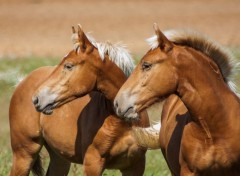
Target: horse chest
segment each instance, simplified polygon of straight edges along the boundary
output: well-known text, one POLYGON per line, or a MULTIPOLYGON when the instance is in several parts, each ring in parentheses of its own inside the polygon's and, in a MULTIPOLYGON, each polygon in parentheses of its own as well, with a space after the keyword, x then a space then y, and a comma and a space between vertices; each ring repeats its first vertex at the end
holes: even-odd
POLYGON ((180 162, 185 163, 187 164, 190 170, 194 171, 205 172, 211 171, 216 172, 217 169, 217 171, 224 170, 227 168, 231 168, 237 160, 237 156, 233 153, 232 152, 230 144, 226 141, 221 143, 215 144, 217 143, 211 143, 213 142, 208 140, 206 136, 202 135, 202 131, 199 131, 195 129, 194 133, 191 130, 194 128, 190 127, 191 124, 184 129, 183 139, 182 137, 181 153, 182 159, 181 157, 180 162))

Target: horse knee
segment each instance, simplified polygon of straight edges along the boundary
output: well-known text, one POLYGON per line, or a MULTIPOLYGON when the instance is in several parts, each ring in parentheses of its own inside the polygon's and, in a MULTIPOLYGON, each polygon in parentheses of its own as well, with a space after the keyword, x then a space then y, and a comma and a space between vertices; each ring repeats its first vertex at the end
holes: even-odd
POLYGON ((40 158, 39 153, 41 149, 42 145, 37 143, 33 143, 28 141, 23 144, 19 143, 18 145, 14 144, 12 144, 12 150, 13 154, 12 161, 12 166, 10 174, 10 176, 20 175, 22 176, 29 175, 29 174, 31 170, 38 175, 43 175, 43 171, 40 158))
POLYGON ((103 169, 104 171, 105 158, 102 158, 99 152, 96 148, 91 145, 89 146, 84 158, 83 168, 84 174, 86 176, 98 176, 102 175, 103 169))
MULTIPOLYGON (((20 176, 25 176, 29 175, 29 174, 31 170, 31 166, 35 165, 34 164, 34 158, 30 156, 27 156, 26 154, 18 152, 16 154, 16 151, 13 155, 13 161, 11 170, 10 175, 11 176, 17 176, 22 175, 20 176)), ((41 166, 37 167, 40 168, 41 168, 41 166)))

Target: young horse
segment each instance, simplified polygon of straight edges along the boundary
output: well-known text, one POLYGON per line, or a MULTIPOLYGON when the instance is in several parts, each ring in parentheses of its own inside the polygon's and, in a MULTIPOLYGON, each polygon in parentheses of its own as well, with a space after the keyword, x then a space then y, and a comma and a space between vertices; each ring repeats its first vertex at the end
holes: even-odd
MULTIPOLYGON (((165 137, 161 135, 160 142, 164 142, 169 141, 172 145, 176 140, 181 142, 175 154, 175 160, 179 159, 180 165, 180 175, 208 175, 215 176, 228 175, 235 176, 240 175, 240 142, 239 138, 240 130, 240 113, 239 109, 240 105, 239 99, 234 92, 232 92, 227 84, 231 65, 225 52, 215 44, 198 35, 187 33, 171 33, 170 40, 163 34, 160 31, 156 24, 154 26, 157 37, 150 50, 142 59, 132 74, 119 91, 115 99, 114 104, 118 115, 130 119, 138 118, 138 113, 156 101, 175 93, 183 102, 187 109, 182 108, 175 96, 170 98, 170 102, 167 102, 169 108, 180 108, 175 111, 170 111, 171 114, 166 114, 166 109, 162 112, 166 119, 162 120, 165 132, 169 129, 172 133, 165 137), (181 119, 181 115, 185 119, 179 124, 183 134, 178 135, 178 129, 177 121, 181 119), (190 116, 186 114, 188 109, 190 116)), ((173 157, 167 157, 167 162, 172 164, 175 162, 173 157)), ((162 151, 165 152, 175 152, 173 151, 162 151)))
MULTIPOLYGON (((94 43, 96 47, 88 40, 81 28, 79 28, 78 34, 74 33, 74 41, 76 48, 67 55, 57 67, 45 67, 35 70, 24 80, 17 87, 13 95, 10 106, 10 120, 11 140, 13 152, 13 163, 11 175, 28 175, 31 168, 39 175, 41 175, 41 170, 39 156, 39 152, 44 144, 50 155, 50 163, 48 168, 47 175, 67 175, 70 167, 70 163, 73 162, 82 164, 84 161, 84 175, 101 175, 105 168, 116 169, 120 169, 123 175, 143 175, 145 164, 145 150, 138 146, 133 137, 132 132, 131 123, 126 123, 115 116, 112 109, 112 101, 120 87, 133 68, 133 64, 130 56, 124 48, 106 43, 94 43), (63 90, 61 97, 62 102, 57 105, 63 105, 52 112, 52 106, 47 108, 42 109, 38 107, 44 99, 39 95, 36 101, 36 92, 33 100, 38 110, 50 115, 45 115, 36 111, 31 101, 32 96, 37 88, 42 88, 51 82, 64 89, 57 88, 58 93, 63 90), (98 92, 91 92, 89 95, 83 96, 91 91, 93 88, 97 88, 105 94, 108 99, 102 94, 98 92), (70 95, 74 96, 69 98, 63 96, 70 95), (82 98, 76 98, 82 96, 82 98)), ((147 120, 138 125, 146 126, 149 124, 147 120)), ((147 118, 147 114, 143 114, 143 118, 147 118)), ((45 98, 52 99, 53 95, 45 98)), ((41 90, 37 91, 42 95, 41 90)))

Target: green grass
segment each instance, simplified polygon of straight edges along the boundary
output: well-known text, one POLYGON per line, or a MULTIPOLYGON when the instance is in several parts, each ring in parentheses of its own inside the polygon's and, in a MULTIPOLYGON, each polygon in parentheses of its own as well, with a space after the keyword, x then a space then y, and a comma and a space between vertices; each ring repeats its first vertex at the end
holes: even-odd
MULTIPOLYGON (((11 167, 11 158, 12 156, 10 144, 9 126, 8 119, 8 114, 9 102, 16 83, 20 79, 25 75, 29 74, 33 70, 41 66, 48 65, 53 65, 57 64, 61 60, 53 58, 38 58, 23 58, 13 59, 5 58, 0 60, 0 105, 1 109, 0 114, 0 144, 1 148, 0 153, 0 175, 4 176, 8 175, 11 167)), ((147 153, 146 169, 144 175, 147 176, 159 175, 164 176, 170 175, 169 171, 163 158, 160 150, 149 150, 147 153)), ((81 165, 72 164, 71 169, 69 175, 71 176, 82 175, 81 165)), ((45 167, 45 172, 47 167, 49 159, 47 152, 43 149, 41 154, 43 158, 43 162, 45 167)), ((112 171, 106 170, 103 175, 108 176, 116 176, 120 175, 119 171, 112 171)), ((240 50, 236 48, 232 50, 236 58, 240 58, 240 50)))
MULTIPOLYGON (((41 66, 48 65, 53 65, 57 64, 61 60, 53 58, 24 58, 12 59, 6 58, 0 60, 0 105, 1 109, 0 114, 0 144, 1 148, 0 153, 0 175, 4 176, 8 175, 11 167, 11 159, 12 155, 11 151, 10 142, 9 128, 8 115, 9 102, 13 91, 15 87, 16 82, 24 76, 31 72, 33 70, 41 66)), ((155 150, 153 151, 148 151, 147 154, 146 169, 144 175, 149 176, 158 175, 165 176, 170 175, 167 168, 166 164, 161 154, 161 150, 155 150)), ((71 169, 69 175, 71 176, 82 175, 82 170, 80 165, 72 164, 71 169)), ((41 154, 43 158, 43 162, 45 167, 45 172, 49 159, 48 155, 45 149, 41 154)), ((116 176, 121 175, 119 171, 106 170, 103 175, 108 176, 116 176)))

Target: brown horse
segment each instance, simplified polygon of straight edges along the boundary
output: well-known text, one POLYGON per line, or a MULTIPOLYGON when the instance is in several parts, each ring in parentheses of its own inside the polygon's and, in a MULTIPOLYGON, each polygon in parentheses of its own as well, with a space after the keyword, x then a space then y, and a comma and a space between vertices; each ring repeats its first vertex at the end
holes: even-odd
MULTIPOLYGON (((132 124, 124 121, 117 118, 112 108, 112 102, 119 88, 124 82, 134 66, 130 56, 126 50, 119 46, 108 43, 104 43, 90 42, 79 26, 79 31, 73 34, 74 37, 75 49, 68 54, 57 67, 43 67, 34 71, 18 85, 12 97, 10 107, 10 119, 11 141, 13 153, 13 163, 11 175, 28 175, 31 169, 38 175, 42 174, 40 164, 39 153, 43 145, 47 148, 50 156, 50 163, 48 168, 47 175, 67 175, 70 167, 70 162, 84 164, 84 175, 101 175, 105 168, 114 169, 120 169, 123 175, 143 175, 145 164, 145 154, 146 150, 138 146, 132 134, 132 124), (40 104, 46 101, 39 95, 43 95, 40 90, 46 86, 56 93, 61 93, 61 98, 57 108, 53 102, 49 103, 56 108, 53 112, 52 106, 44 105, 49 108, 41 108, 40 104), (38 110, 50 115, 45 115, 36 111, 32 102, 32 95, 35 95, 33 99, 35 105, 38 110), (98 90, 101 92, 90 92, 93 90, 98 90), (38 88, 38 94, 34 91, 38 88)), ((142 115, 145 120, 139 125, 144 126, 148 125, 147 113, 142 115)), ((52 99, 53 95, 45 98, 52 99)))
POLYGON ((163 109, 163 115, 161 132, 160 140, 161 146, 169 144, 168 149, 174 148, 174 141, 177 146, 175 151, 171 150, 162 150, 165 156, 171 170, 177 169, 178 161, 180 164, 180 171, 172 174, 186 176, 191 175, 230 176, 235 176, 240 175, 240 142, 239 138, 240 130, 240 104, 239 99, 236 95, 225 82, 228 82, 231 70, 231 66, 228 55, 218 46, 204 37, 188 32, 176 32, 169 35, 170 40, 161 32, 156 24, 154 25, 156 36, 152 43, 152 49, 147 52, 135 69, 132 74, 119 91, 115 99, 114 104, 118 115, 123 116, 127 119, 133 119, 138 118, 138 113, 156 101, 175 93, 178 97, 170 97, 163 109), (178 96, 186 107, 185 109, 179 101, 178 96))

